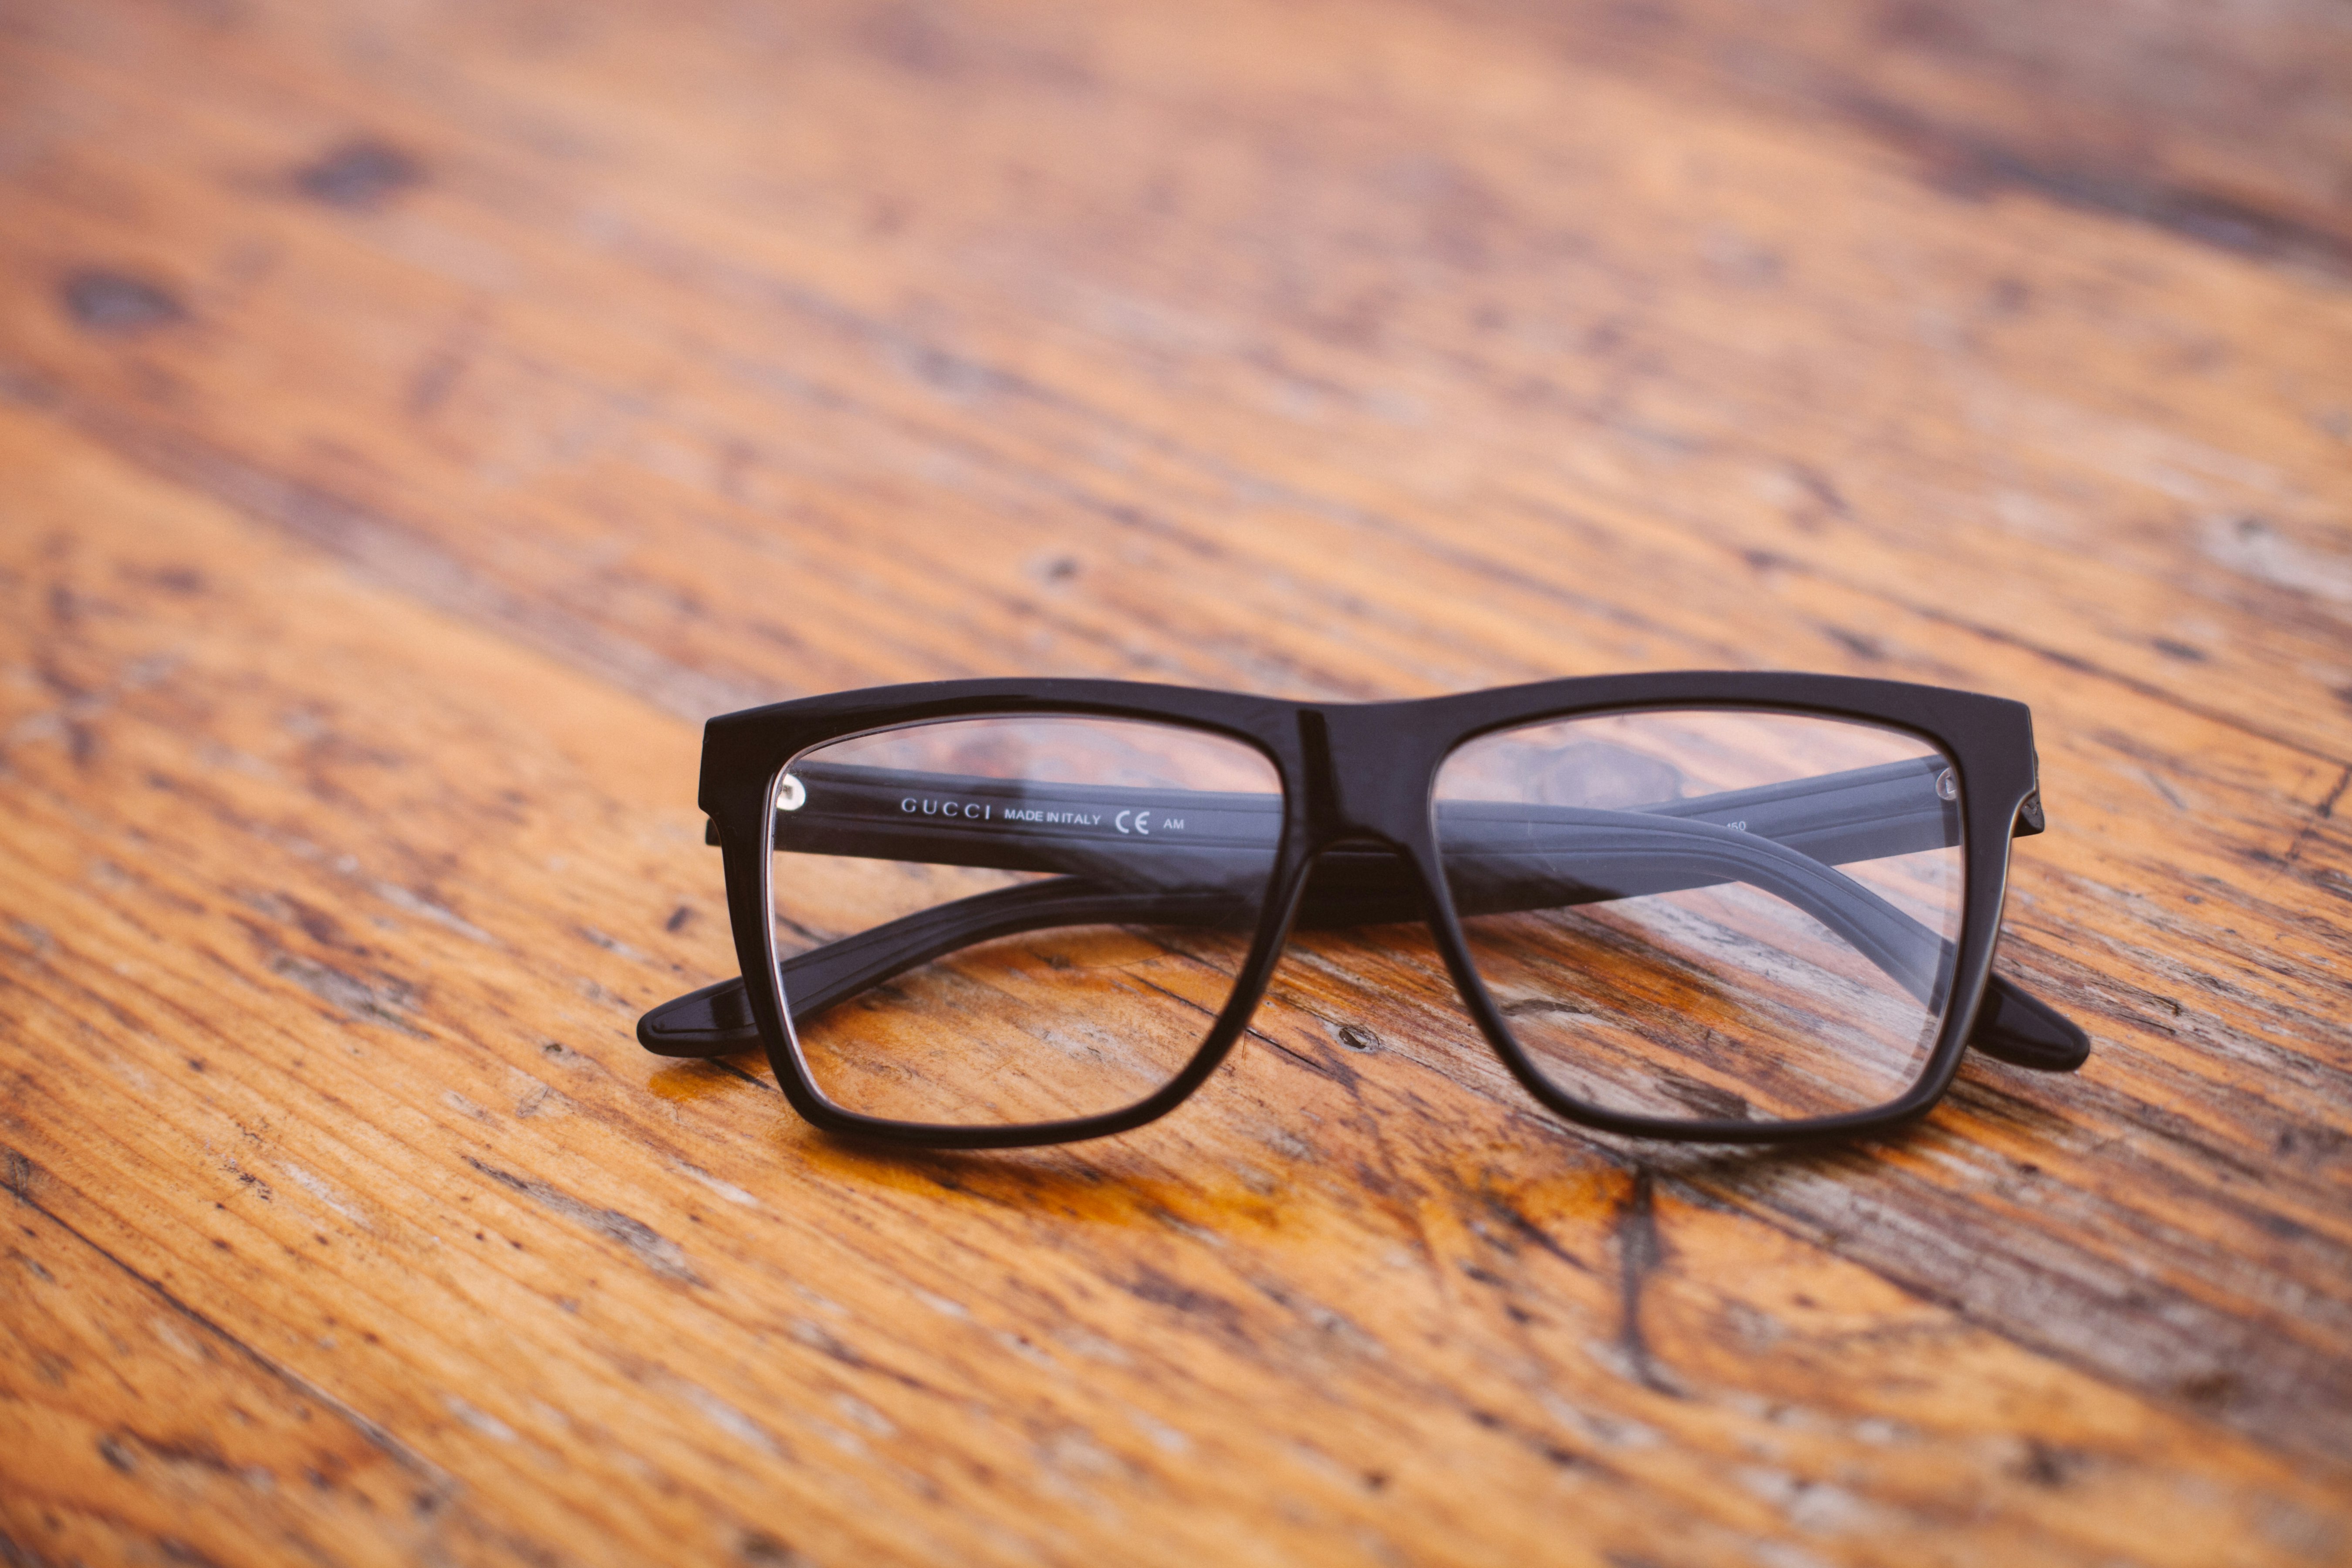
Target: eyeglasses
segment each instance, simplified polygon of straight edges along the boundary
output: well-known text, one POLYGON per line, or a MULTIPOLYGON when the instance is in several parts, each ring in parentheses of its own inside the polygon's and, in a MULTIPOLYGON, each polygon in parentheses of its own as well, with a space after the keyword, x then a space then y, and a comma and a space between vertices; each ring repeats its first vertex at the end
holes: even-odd
POLYGON ((894 687, 808 698, 709 721, 698 797, 722 856, 740 976, 657 1006, 638 1023, 639 1042, 665 1057, 716 1057, 762 1046, 793 1108, 825 1130, 937 1148, 1034 1145, 1118 1133, 1166 1113, 1202 1084, 1246 1026, 1292 930, 1423 923, 1444 976, 1415 942, 1367 944, 1388 984, 1435 998, 1450 984, 1500 1064, 1455 1056, 1447 1070, 1509 1078, 1557 1114, 1624 1135, 1761 1143, 1867 1131, 1920 1113, 1943 1095, 1967 1047, 2032 1069, 2073 1071, 2089 1051, 2081 1029, 1992 973, 2011 837, 2042 831, 2030 714, 2021 703, 1949 689, 1811 674, 1670 673, 1578 679, 1420 700, 1337 706, 1118 681, 987 679, 894 687))

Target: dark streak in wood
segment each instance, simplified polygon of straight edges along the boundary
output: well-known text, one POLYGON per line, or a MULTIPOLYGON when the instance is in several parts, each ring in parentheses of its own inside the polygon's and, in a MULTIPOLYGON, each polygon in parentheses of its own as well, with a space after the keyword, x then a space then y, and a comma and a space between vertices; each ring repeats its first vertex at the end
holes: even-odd
POLYGON ((627 1214, 586 1203, 544 1182, 507 1172, 467 1155, 463 1162, 483 1175, 556 1214, 617 1243, 658 1276, 686 1285, 701 1286, 706 1283, 677 1244, 627 1214))
POLYGON ((99 268, 86 268, 68 274, 60 286, 60 299, 70 318, 86 331, 105 335, 134 335, 184 320, 187 312, 177 298, 162 285, 133 275, 99 268))
POLYGON ((363 212, 379 208, 398 194, 424 182, 425 171, 416 158, 398 148, 376 140, 357 139, 343 142, 296 172, 293 182, 299 193, 321 204, 348 211, 363 212))
POLYGON ((2247 256, 2323 269, 2339 278, 2352 277, 2352 241, 2334 230, 2253 205, 2230 195, 2168 182, 2121 167, 2074 163, 1937 126, 1908 107, 1887 100, 1854 95, 1839 106, 1856 121, 1919 159, 1939 187, 1966 195, 1988 195, 2004 189, 2021 190, 2080 209, 2144 223, 2191 240, 2247 256))
POLYGON ((1649 1168, 1638 1165, 1633 1171, 1628 1194, 1618 1209, 1613 1232, 1619 1267, 1620 1319, 1617 1342, 1637 1380, 1654 1392, 1678 1397, 1681 1392, 1658 1365, 1643 1326, 1642 1315, 1645 1286, 1667 1256, 1654 1211, 1654 1176, 1649 1168))

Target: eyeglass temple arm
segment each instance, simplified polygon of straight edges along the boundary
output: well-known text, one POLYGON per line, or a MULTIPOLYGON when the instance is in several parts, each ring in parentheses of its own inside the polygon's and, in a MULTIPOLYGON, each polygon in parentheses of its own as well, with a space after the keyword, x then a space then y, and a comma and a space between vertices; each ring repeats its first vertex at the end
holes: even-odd
MULTIPOLYGON (((1741 880, 1764 887, 1820 918, 1924 1001, 1937 987, 1949 944, 1822 860, 1873 858, 1946 842, 1941 804, 1925 804, 1921 789, 1937 770, 1914 762, 1685 801, 1634 813, 1445 804, 1449 851, 1464 868, 1455 900, 1465 914, 1559 906, 1741 880), (1729 812, 1755 819, 1724 826, 1694 819, 1729 812), (1804 838, 1812 856, 1789 847, 1764 833, 1804 838)), ((783 961, 784 991, 797 1021, 922 963, 976 942, 1035 930, 1087 923, 1223 924, 1236 912, 1231 892, 1110 887, 1068 875, 940 905, 783 961)), ((1336 852, 1318 863, 1297 918, 1307 928, 1419 918, 1418 892, 1391 855, 1336 852)), ((2073 1070, 2087 1057, 2088 1038, 2063 1016, 1997 975, 1990 979, 1969 1043, 2006 1061, 2043 1070, 2073 1070)), ((701 1058, 756 1047, 759 1037, 737 978, 656 1007, 639 1022, 639 1041, 656 1054, 701 1058)), ((955 863, 969 858, 966 832, 904 822, 879 835, 886 842, 807 844, 807 848, 955 863)), ((840 769, 886 788, 992 785, 996 782, 840 769)), ((1107 811, 1135 792, 1079 792, 1029 785, 1026 796, 1066 807, 1082 794, 1107 811)), ((1189 801, 1258 803, 1265 797, 1150 795, 1169 812, 1200 816, 1189 801)), ((1197 879, 1206 845, 1187 845, 1181 861, 1197 879)), ((1050 869, 1055 856, 1032 850, 1025 868, 1050 869)), ((870 816, 853 838, 876 837, 870 816)), ((2039 810, 2020 831, 2040 831, 2039 810)))

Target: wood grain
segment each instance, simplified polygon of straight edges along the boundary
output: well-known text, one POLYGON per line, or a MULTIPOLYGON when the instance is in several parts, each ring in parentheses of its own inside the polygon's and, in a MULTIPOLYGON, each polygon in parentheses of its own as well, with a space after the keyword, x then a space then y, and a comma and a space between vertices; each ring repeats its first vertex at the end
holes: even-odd
POLYGON ((203 7, 0 7, 0 1556, 22 1562, 2334 1563, 2352 1560, 2352 302, 2341 16, 2293 3, 2231 26, 2188 8, 1824 5, 1780 15, 1713 5, 1016 5, 203 7), (698 720, 751 700, 967 672, 1115 673, 1349 699, 1594 670, 1698 666, 1843 668, 2000 690, 2034 704, 2053 831, 2019 845, 2002 964, 2092 1029, 2091 1065, 2054 1079, 1979 1060, 1921 1127, 1849 1150, 1729 1157, 1589 1137, 1545 1119, 1483 1058, 1424 942, 1393 928, 1301 937, 1242 1051, 1177 1117, 1119 1140, 1008 1157, 887 1158, 811 1133, 752 1060, 674 1065, 635 1048, 635 1013, 729 966, 718 874, 692 801, 698 720))

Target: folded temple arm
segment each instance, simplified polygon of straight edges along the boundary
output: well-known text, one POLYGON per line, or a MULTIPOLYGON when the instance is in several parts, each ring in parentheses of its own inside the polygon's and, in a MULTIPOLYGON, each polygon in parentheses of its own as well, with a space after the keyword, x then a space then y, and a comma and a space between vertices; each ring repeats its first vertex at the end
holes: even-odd
MULTIPOLYGON (((908 970, 975 943, 1037 930, 1090 924, 1225 927, 1254 922, 1257 897, 1283 816, 1273 795, 1131 790, 819 765, 799 768, 793 801, 776 814, 777 849, 1061 874, 936 906, 782 961, 782 987, 796 1022, 908 970)), ((1736 882, 1757 886, 1813 916, 1923 1002, 1940 1008, 1952 956, 1949 943, 1834 866, 1958 843, 1957 809, 1937 794, 1940 763, 1925 759, 1622 811, 1493 802, 1440 802, 1437 819, 1455 904, 1465 916, 1559 907, 1736 882)), ((1310 877, 1296 921, 1307 929, 1422 918, 1418 884, 1393 854, 1340 849, 1325 854, 1310 877)), ((2002 1060, 2045 1070, 2073 1070, 2087 1056, 2087 1037, 2061 1016, 1996 975, 1990 984, 1970 1043, 2002 1060)), ((740 977, 680 997, 648 1013, 638 1024, 639 1041, 658 1055, 708 1058, 759 1047, 740 977)))

